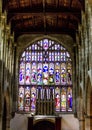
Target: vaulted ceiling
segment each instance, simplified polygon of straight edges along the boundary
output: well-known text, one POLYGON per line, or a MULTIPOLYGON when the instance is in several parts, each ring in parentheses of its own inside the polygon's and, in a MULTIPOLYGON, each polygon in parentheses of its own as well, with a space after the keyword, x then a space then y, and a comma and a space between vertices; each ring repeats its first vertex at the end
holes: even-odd
POLYGON ((77 30, 78 30, 78 24, 81 23, 81 10, 84 10, 84 0, 3 0, 3 11, 6 10, 7 12, 7 23, 11 23, 11 32, 14 32, 15 36, 15 39, 19 38, 17 37, 23 34, 65 34, 69 35, 74 39, 75 39, 75 35, 77 30))

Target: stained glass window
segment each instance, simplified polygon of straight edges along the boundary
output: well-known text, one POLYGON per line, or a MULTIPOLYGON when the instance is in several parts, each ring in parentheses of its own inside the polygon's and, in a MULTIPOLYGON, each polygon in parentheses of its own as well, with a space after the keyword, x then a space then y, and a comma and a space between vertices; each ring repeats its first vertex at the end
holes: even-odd
POLYGON ((43 115, 51 115, 56 113, 65 112, 69 112, 73 111, 73 101, 72 92, 73 94, 72 87, 73 89, 72 82, 72 61, 69 53, 65 47, 55 41, 54 41, 47 38, 45 39, 44 39, 37 41, 31 45, 27 47, 23 53, 21 54, 19 62, 19 75, 18 97, 18 111, 23 112, 30 112, 34 114, 43 115))

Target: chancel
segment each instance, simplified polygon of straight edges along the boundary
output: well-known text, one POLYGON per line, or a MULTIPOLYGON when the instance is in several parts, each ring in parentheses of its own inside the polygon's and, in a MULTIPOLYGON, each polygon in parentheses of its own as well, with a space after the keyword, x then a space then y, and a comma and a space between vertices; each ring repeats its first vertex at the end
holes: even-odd
POLYGON ((0 3, 0 130, 66 130, 92 130, 92 59, 91 54, 92 56, 92 4, 91 0, 1 0, 0 3))

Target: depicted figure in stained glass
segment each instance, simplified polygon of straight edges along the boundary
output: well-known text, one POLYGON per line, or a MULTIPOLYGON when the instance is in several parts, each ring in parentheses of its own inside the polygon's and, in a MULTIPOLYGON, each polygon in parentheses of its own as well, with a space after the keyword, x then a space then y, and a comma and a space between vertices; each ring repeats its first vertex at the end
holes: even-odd
POLYGON ((19 78, 19 82, 20 84, 24 84, 25 74, 25 64, 22 62, 21 61, 20 67, 19 78))
POLYGON ((56 111, 60 111, 60 88, 57 87, 55 90, 55 105, 56 111))
POLYGON ((68 63, 67 68, 67 84, 70 84, 71 86, 72 82, 72 72, 71 63, 68 63))
POLYGON ((63 87, 62 89, 61 92, 62 90, 61 95, 61 111, 66 111, 66 89, 65 91, 63 87))
POLYGON ((48 64, 44 64, 43 69, 43 84, 46 85, 48 84, 48 76, 49 78, 48 71, 48 64))
POLYGON ((68 107, 68 111, 72 111, 72 90, 69 86, 67 95, 68 99, 67 97, 68 107))
POLYGON ((68 95, 68 107, 72 109, 72 97, 70 93, 68 95))
POLYGON ((30 84, 30 63, 27 63, 26 66, 26 84, 30 84))
POLYGON ((60 97, 59 93, 56 93, 55 101, 56 111, 59 111, 60 107, 60 97))
POLYGON ((65 69, 62 69, 61 72, 61 84, 64 84, 62 85, 66 84, 66 76, 65 69))
POLYGON ((30 111, 30 87, 28 85, 25 89, 25 111, 30 111))
POLYGON ((37 84, 40 85, 42 84, 42 73, 38 73, 37 76, 37 84))
POLYGON ((43 47, 46 51, 48 48, 48 39, 44 39, 43 47))
POLYGON ((23 99, 20 95, 18 104, 19 110, 23 110, 23 99))
POLYGON ((24 77, 22 71, 23 70, 20 70, 19 77, 20 84, 22 81, 23 83, 24 77))
POLYGON ((34 112, 35 112, 36 108, 36 93, 32 92, 31 95, 31 111, 34 112))
POLYGON ((53 63, 49 65, 49 84, 54 84, 54 64, 53 63))
POLYGON ((56 84, 59 84, 60 82, 60 73, 58 69, 57 68, 55 75, 55 80, 56 84))
POLYGON ((67 80, 68 84, 72 84, 71 71, 69 69, 67 73, 67 77, 68 79, 67 80))
POLYGON ((42 64, 37 64, 39 65, 37 71, 37 83, 38 85, 42 85, 42 64))
POLYGON ((63 63, 61 65, 61 84, 64 85, 66 84, 66 65, 67 64, 63 63))
POLYGON ((37 80, 36 75, 37 74, 35 69, 33 69, 32 72, 31 78, 31 82, 32 84, 36 84, 36 80, 37 82, 36 78, 37 80))
POLYGON ((24 88, 22 86, 19 88, 19 92, 18 103, 18 107, 20 111, 24 109, 23 105, 24 107, 24 88))
POLYGON ((32 71, 31 78, 31 84, 36 84, 37 82, 37 71, 36 67, 37 67, 35 62, 33 63, 32 64, 32 69, 31 73, 32 71))

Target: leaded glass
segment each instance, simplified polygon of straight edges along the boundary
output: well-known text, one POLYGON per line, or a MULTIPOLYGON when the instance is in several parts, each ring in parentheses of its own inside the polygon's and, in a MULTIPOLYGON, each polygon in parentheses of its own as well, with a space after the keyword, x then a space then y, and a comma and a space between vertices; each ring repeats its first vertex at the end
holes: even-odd
POLYGON ((72 67, 71 63, 68 63, 67 66, 67 84, 71 85, 72 83, 72 67))
POLYGON ((25 63, 23 62, 20 63, 19 76, 19 84, 24 84, 25 76, 25 63))
POLYGON ((67 95, 67 99, 68 111, 72 111, 72 91, 71 87, 68 87, 67 95))
POLYGON ((38 63, 37 74, 37 83, 38 85, 42 85, 42 63, 38 63))
POLYGON ((25 107, 25 111, 30 111, 30 88, 31 87, 27 86, 25 88, 25 105, 24 103, 25 107))
POLYGON ((61 91, 61 111, 66 111, 66 88, 62 88, 61 91))
POLYGON ((48 39, 44 39, 43 42, 43 46, 44 50, 47 50, 48 48, 48 39))
POLYGON ((43 65, 43 83, 44 85, 48 85, 49 76, 48 69, 48 64, 46 63, 44 64, 43 65))
POLYGON ((57 63, 55 65, 55 84, 58 85, 60 84, 60 65, 61 64, 57 63))
POLYGON ((31 84, 36 84, 37 82, 37 67, 35 61, 33 64, 32 62, 32 67, 31 80, 31 84))
POLYGON ((23 111, 24 109, 24 87, 23 86, 19 86, 19 90, 18 99, 18 109, 19 111, 23 111))
POLYGON ((26 75, 25 73, 26 77, 25 80, 26 84, 30 84, 30 78, 31 80, 30 73, 31 69, 30 65, 31 65, 28 61, 26 64, 26 75))
POLYGON ((66 84, 66 79, 67 81, 66 76, 66 64, 65 63, 61 63, 61 84, 64 85, 66 84))
POLYGON ((60 111, 60 89, 61 88, 57 87, 55 89, 55 107, 56 111, 60 111))
POLYGON ((35 112, 36 108, 36 88, 33 86, 31 89, 31 111, 34 112, 35 112))
POLYGON ((70 54, 65 47, 55 41, 54 41, 50 39, 46 38, 35 42, 26 48, 25 51, 21 54, 19 62, 19 75, 18 79, 19 83, 18 92, 18 111, 27 112, 31 112, 32 114, 45 115, 43 114, 51 115, 57 113, 57 114, 61 112, 69 112, 73 111, 73 101, 72 92, 72 62, 70 54))
POLYGON ((55 64, 51 63, 49 65, 49 84, 54 84, 54 65, 55 64))

